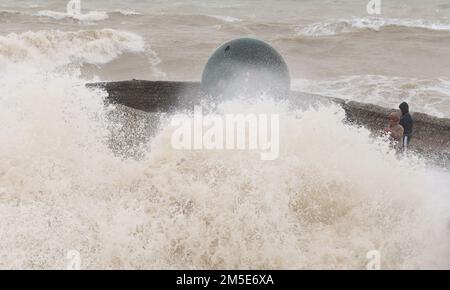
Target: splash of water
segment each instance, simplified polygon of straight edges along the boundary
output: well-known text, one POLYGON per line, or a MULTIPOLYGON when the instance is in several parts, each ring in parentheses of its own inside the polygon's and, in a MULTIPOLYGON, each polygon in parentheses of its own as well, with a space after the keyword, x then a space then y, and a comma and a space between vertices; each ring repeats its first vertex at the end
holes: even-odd
POLYGON ((275 162, 261 161, 257 151, 189 151, 175 150, 170 146, 173 128, 165 124, 151 141, 145 157, 138 160, 125 158, 114 153, 109 143, 110 128, 120 126, 109 118, 110 111, 119 109, 104 105, 105 92, 87 89, 77 70, 41 67, 25 58, 24 62, 12 62, 0 77, 0 193, 0 268, 67 268, 67 252, 79 251, 81 268, 267 268, 365 268, 367 251, 380 250, 383 268, 450 268, 448 218, 450 184, 447 172, 427 167, 414 156, 399 160, 385 139, 373 139, 366 129, 345 124, 343 109, 332 106, 293 112, 282 102, 265 99, 250 104, 241 100, 228 101, 219 106, 217 114, 240 113, 280 113, 280 156, 275 162))
POLYGON ((267 99, 251 106, 240 101, 226 102, 219 108, 223 114, 233 112, 275 112, 281 114, 280 158, 273 162, 260 161, 257 152, 225 151, 180 151, 171 149, 169 140, 174 128, 165 125, 151 143, 151 150, 142 161, 127 160, 112 153, 107 143, 109 121, 107 117, 110 108, 103 105, 104 92, 87 90, 76 75, 43 75, 38 72, 25 79, 10 75, 1 77, 1 134, 0 153, 1 214, 0 268, 65 268, 66 251, 75 249, 81 253, 81 268, 364 268, 366 251, 377 249, 381 251, 383 268, 449 268, 447 227, 448 191, 445 175, 426 168, 416 160, 398 160, 384 140, 372 140, 367 130, 342 124, 344 113, 340 108, 332 107, 296 112, 290 111, 282 104, 267 99))

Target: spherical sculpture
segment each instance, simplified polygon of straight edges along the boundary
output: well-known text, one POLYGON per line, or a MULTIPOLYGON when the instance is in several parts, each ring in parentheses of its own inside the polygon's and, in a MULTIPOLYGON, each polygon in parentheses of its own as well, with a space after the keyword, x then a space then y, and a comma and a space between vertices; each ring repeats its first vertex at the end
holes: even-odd
POLYGON ((202 81, 202 88, 205 93, 216 98, 254 97, 266 94, 273 97, 284 97, 288 95, 290 90, 290 77, 287 65, 280 54, 276 50, 266 43, 259 40, 247 38, 241 38, 225 43, 215 51, 208 61, 203 72, 202 81))

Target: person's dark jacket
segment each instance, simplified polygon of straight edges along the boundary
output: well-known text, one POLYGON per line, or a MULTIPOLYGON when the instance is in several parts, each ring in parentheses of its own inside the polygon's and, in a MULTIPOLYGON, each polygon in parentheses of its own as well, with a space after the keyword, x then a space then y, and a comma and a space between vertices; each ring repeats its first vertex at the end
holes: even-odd
POLYGON ((409 106, 406 102, 402 102, 399 107, 402 113, 402 115, 400 121, 400 125, 402 125, 404 129, 404 136, 406 136, 411 137, 413 129, 413 120, 409 112, 409 106))

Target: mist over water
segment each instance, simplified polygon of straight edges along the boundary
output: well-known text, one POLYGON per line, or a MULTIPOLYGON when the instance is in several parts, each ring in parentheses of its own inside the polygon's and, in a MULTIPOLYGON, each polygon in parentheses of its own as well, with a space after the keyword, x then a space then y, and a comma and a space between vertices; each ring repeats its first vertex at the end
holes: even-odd
MULTIPOLYGON (((216 2, 212 1, 153 1, 152 5, 139 1, 126 5, 109 1, 89 1, 84 7, 87 11, 106 12, 107 19, 74 19, 54 12, 65 13, 57 0, 35 5, 26 1, 0 1, 0 96, 0 243, 0 268, 67 268, 67 251, 75 250, 81 253, 81 268, 113 268, 272 269, 303 268, 364 269, 368 261, 365 254, 372 250, 380 251, 382 268, 450 268, 449 212, 450 208, 450 180, 448 170, 432 167, 415 155, 400 159, 385 138, 372 137, 368 130, 342 122, 346 114, 339 107, 327 106, 294 111, 282 102, 264 98, 251 103, 241 100, 228 101, 219 106, 217 114, 242 113, 276 113, 280 115, 280 155, 276 161, 261 161, 257 151, 187 151, 171 149, 173 128, 164 122, 151 140, 142 146, 143 156, 138 159, 115 153, 110 144, 110 130, 121 131, 120 123, 110 117, 121 109, 103 104, 107 92, 85 88, 87 81, 137 78, 199 80, 201 69, 213 49, 223 41, 245 33, 269 41, 286 56, 296 86, 303 90, 359 99, 351 93, 360 88, 363 101, 377 102, 377 95, 387 99, 389 88, 397 90, 392 100, 379 100, 393 106, 405 93, 416 106, 443 115, 447 94, 445 42, 448 31, 419 28, 392 27, 341 33, 331 36, 298 35, 299 28, 321 21, 319 10, 336 18, 362 14, 351 1, 334 9, 331 3, 317 4, 289 1, 278 2, 281 15, 275 17, 267 2, 259 12, 248 13, 253 1, 216 2), (359 68, 357 56, 350 65, 345 50, 332 61, 318 57, 317 53, 338 42, 345 42, 356 55, 369 47, 362 39, 374 42, 393 38, 400 31, 403 35, 420 37, 424 49, 432 47, 438 54, 417 60, 427 62, 435 71, 425 68, 417 75, 401 65, 384 67, 378 58, 366 60, 369 68, 359 68), (382 67, 387 73, 368 69, 382 67)), ((421 10, 411 4, 408 17, 446 19, 449 10, 445 2, 436 2, 421 10)), ((392 50, 402 44, 389 41, 392 50)))

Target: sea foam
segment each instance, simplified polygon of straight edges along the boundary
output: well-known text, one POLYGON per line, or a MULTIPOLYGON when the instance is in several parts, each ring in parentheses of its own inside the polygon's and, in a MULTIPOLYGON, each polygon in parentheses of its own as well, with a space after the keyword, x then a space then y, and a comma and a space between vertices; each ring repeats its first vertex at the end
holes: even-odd
POLYGON ((299 26, 295 29, 298 35, 309 36, 327 36, 360 31, 366 29, 378 31, 386 27, 392 26, 408 28, 419 28, 438 31, 450 31, 450 22, 443 22, 418 19, 394 19, 396 18, 389 19, 370 17, 362 18, 354 17, 350 19, 342 19, 326 22, 319 22, 303 26, 299 26))

